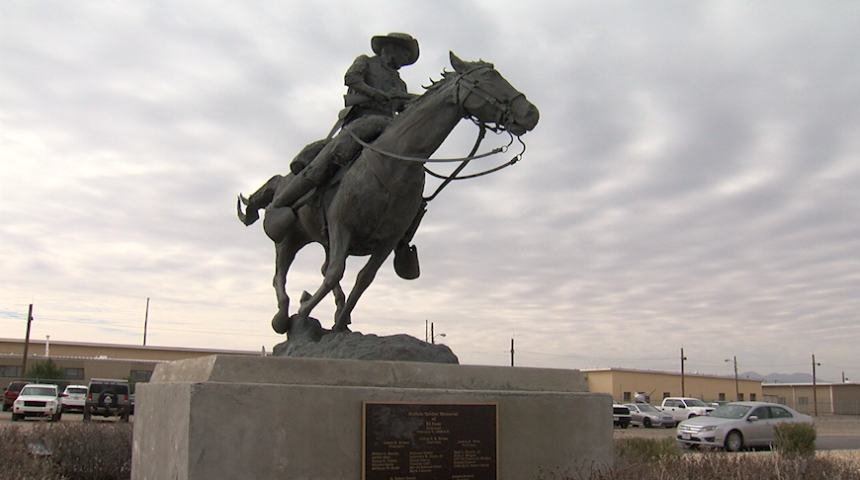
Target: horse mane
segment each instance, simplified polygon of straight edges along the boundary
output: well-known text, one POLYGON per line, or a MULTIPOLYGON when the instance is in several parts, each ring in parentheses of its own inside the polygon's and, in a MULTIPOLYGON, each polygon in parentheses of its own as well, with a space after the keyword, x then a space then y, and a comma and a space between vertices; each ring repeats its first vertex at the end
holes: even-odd
MULTIPOLYGON (((421 85, 425 90, 424 95, 430 94, 436 91, 452 78, 453 78, 461 73, 454 71, 443 70, 441 73, 442 77, 441 79, 437 80, 430 79, 431 84, 428 86, 421 85)), ((463 62, 468 65, 470 70, 479 67, 487 67, 494 68, 494 64, 481 60, 471 62, 463 62)))

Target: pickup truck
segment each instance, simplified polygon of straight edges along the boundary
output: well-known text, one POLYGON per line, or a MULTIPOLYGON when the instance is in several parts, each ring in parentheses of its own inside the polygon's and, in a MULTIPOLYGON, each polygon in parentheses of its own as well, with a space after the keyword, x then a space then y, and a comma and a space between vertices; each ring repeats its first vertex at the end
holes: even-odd
POLYGON ((697 416, 703 416, 715 409, 707 405, 702 401, 696 398, 682 397, 668 397, 663 399, 662 406, 656 407, 661 411, 673 416, 676 422, 697 416))

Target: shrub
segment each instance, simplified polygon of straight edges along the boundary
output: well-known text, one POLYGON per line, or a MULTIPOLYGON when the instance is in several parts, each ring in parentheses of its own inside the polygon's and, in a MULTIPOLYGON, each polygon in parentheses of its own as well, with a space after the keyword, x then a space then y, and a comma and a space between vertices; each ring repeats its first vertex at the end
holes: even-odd
POLYGON ((655 463, 667 458, 680 455, 681 453, 674 438, 667 438, 658 440, 639 438, 616 439, 615 446, 615 460, 616 468, 621 466, 632 465, 643 463, 655 463))
POLYGON ((24 376, 29 379, 43 380, 48 381, 52 380, 65 379, 65 370, 57 364, 50 357, 47 360, 33 363, 24 376))
POLYGON ((781 455, 788 456, 811 456, 815 454, 815 442, 817 435, 815 427, 812 425, 800 423, 788 423, 784 422, 776 425, 774 428, 775 448, 781 455))

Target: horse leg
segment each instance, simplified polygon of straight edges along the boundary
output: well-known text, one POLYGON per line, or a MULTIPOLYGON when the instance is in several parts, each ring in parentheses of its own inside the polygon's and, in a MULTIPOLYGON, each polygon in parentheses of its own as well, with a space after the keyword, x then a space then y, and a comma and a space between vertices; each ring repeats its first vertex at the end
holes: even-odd
POLYGON ((347 250, 349 243, 349 237, 340 238, 333 236, 325 267, 324 280, 318 289, 307 301, 303 301, 298 310, 297 317, 300 319, 307 319, 314 307, 330 292, 335 289, 340 289, 340 282, 342 279, 346 268, 347 250))
POLYGON ((367 263, 360 271, 357 276, 355 284, 352 289, 346 303, 343 308, 338 310, 332 331, 348 331, 347 325, 351 322, 350 318, 351 314, 363 292, 367 289, 374 279, 379 269, 390 254, 394 246, 373 253, 367 263))
MULTIPOLYGON (((336 283, 338 284, 332 289, 335 301, 336 309, 336 316, 341 311, 344 306, 346 297, 340 283, 336 283)), ((322 275, 325 276, 329 260, 329 253, 328 248, 325 248, 325 259, 321 271, 322 275)))
POLYGON ((297 253, 305 244, 298 244, 301 242, 292 242, 288 239, 276 244, 276 259, 275 263, 276 267, 273 282, 273 286, 276 292, 278 304, 278 311, 272 319, 272 327, 278 333, 284 333, 288 330, 289 324, 289 308, 290 300, 286 290, 286 282, 289 269, 297 253))

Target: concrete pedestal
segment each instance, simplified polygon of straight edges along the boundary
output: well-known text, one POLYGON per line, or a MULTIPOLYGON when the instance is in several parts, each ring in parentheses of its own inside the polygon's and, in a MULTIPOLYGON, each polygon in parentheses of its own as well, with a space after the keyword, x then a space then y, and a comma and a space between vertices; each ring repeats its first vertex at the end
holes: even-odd
POLYGON ((132 474, 133 480, 193 479, 233 479, 360 480, 362 461, 362 402, 491 403, 498 404, 498 476, 499 480, 527 480, 538 471, 613 464, 612 398, 605 394, 589 393, 581 372, 573 370, 467 366, 404 362, 381 362, 216 355, 158 365, 150 383, 137 385, 132 474))

